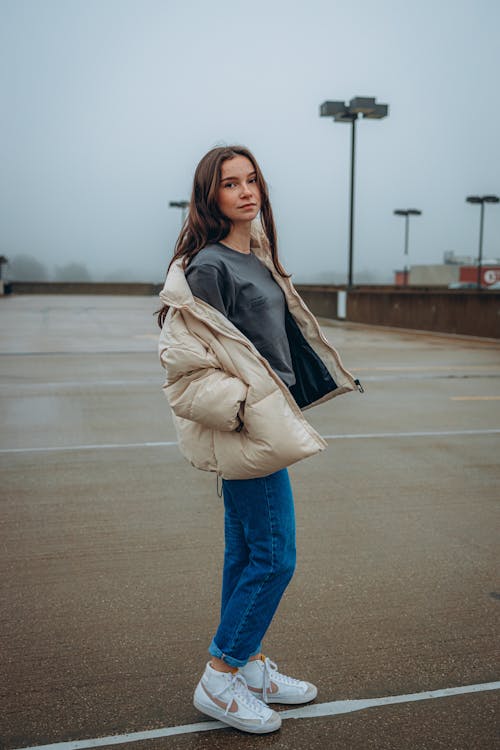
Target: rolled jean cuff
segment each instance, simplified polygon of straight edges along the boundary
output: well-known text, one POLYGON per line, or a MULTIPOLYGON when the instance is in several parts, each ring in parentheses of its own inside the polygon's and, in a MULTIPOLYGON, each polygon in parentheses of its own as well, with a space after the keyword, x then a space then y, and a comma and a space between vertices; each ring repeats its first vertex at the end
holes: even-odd
POLYGON ((260 643, 257 649, 250 654, 249 658, 250 658, 257 655, 258 654, 260 654, 262 649, 262 643, 260 643))
POLYGON ((228 655, 221 651, 213 639, 208 650, 211 655, 222 660, 230 666, 235 667, 241 667, 245 666, 248 661, 250 657, 260 653, 260 643, 258 649, 251 654, 249 656, 247 659, 238 659, 234 657, 228 655))

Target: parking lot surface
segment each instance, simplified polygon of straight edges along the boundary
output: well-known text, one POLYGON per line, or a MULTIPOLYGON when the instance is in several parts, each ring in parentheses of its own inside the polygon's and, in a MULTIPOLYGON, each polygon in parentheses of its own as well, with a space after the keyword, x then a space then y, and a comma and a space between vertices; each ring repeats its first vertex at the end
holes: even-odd
POLYGON ((222 501, 217 497, 215 476, 192 469, 178 452, 174 427, 161 388, 164 378, 157 356, 156 297, 18 296, 0 299, 1 489, 1 621, 0 746, 6 750, 59 744, 59 750, 115 745, 134 750, 264 747, 289 749, 490 750, 499 746, 500 664, 498 644, 500 603, 499 559, 500 343, 322 321, 324 333, 341 354, 344 363, 363 383, 367 393, 343 395, 307 412, 308 419, 328 441, 328 450, 290 468, 297 513, 298 567, 265 641, 265 651, 284 672, 318 684, 317 710, 286 718, 279 733, 260 738, 210 724, 192 705, 192 692, 208 657, 207 648, 217 623, 223 550, 222 501), (367 702, 385 697, 382 706, 367 702))

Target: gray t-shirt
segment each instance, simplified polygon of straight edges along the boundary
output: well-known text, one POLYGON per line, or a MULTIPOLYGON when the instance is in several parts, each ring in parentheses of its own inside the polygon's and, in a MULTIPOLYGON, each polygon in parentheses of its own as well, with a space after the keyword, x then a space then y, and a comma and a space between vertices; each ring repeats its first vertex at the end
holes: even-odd
POLYGON ((220 242, 206 247, 195 255, 186 270, 185 275, 193 295, 214 307, 229 319, 253 344, 287 386, 294 386, 295 378, 289 344, 285 327, 285 316, 286 304, 283 292, 274 279, 271 273, 253 253, 245 254, 232 249, 220 242))

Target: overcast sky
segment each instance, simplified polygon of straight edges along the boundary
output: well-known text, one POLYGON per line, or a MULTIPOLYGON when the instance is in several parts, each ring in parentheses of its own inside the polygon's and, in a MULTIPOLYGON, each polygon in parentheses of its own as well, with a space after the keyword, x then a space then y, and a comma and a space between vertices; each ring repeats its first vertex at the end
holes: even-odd
MULTIPOLYGON (((421 0, 416 4, 395 0, 252 0, 0 0, 0 89, 1 93, 0 252, 11 258, 23 252, 35 256, 50 269, 72 262, 84 262, 96 280, 115 274, 142 281, 162 281, 180 225, 180 211, 168 208, 168 200, 188 198, 195 164, 213 145, 243 143, 255 153, 269 185, 278 228, 281 259, 296 281, 327 280, 346 272, 348 239, 350 126, 319 117, 319 105, 323 100, 370 96, 390 106, 389 117, 380 121, 358 120, 354 281, 371 273, 392 281, 392 270, 403 265, 404 220, 392 215, 395 208, 419 207, 424 213, 410 224, 410 259, 413 264, 441 262, 445 250, 477 254, 479 209, 464 202, 467 194, 500 194, 500 3, 496 0, 421 0)), ((500 256, 500 205, 486 206, 484 257, 500 256)))

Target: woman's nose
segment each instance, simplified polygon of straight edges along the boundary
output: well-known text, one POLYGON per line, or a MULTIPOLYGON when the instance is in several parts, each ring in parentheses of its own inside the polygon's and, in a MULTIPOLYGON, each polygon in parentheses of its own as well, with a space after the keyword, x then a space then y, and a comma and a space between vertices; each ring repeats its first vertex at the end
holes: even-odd
POLYGON ((247 195, 251 194, 251 190, 249 185, 245 183, 241 183, 241 191, 240 189, 241 195, 247 195))

